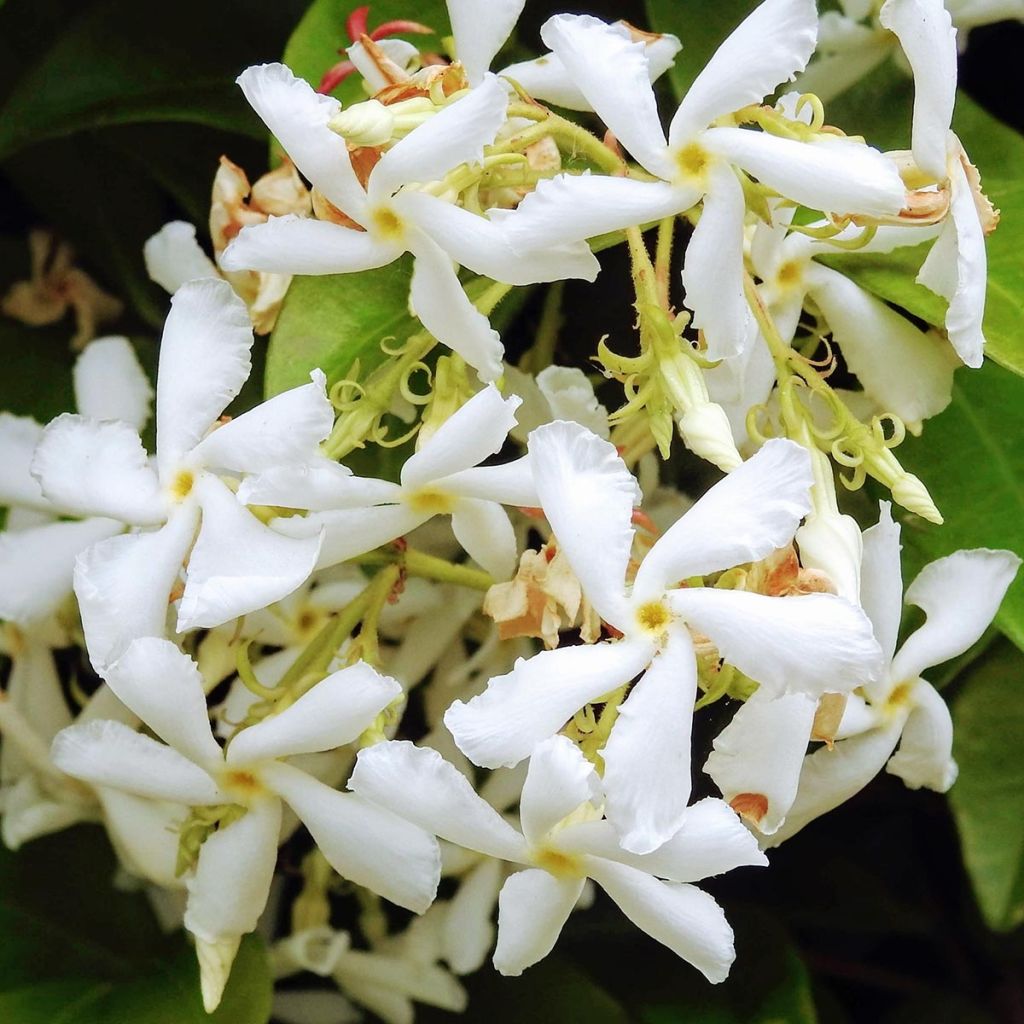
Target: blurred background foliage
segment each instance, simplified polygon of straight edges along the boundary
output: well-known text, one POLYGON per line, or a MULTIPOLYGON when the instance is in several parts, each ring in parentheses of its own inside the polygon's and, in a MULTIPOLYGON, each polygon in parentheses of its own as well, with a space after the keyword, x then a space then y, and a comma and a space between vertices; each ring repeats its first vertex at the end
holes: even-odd
MULTIPOLYGON (((1018 580, 994 629, 977 648, 934 676, 953 705, 961 778, 948 797, 907 790, 889 775, 773 853, 769 870, 741 870, 708 885, 736 927, 738 956, 730 981, 715 988, 623 920, 605 900, 570 921, 557 953, 519 979, 501 979, 488 968, 469 980, 469 1021, 610 1024, 986 1024, 1024 1021, 1024 583, 1018 580)), ((49 227, 74 247, 79 265, 126 305, 113 330, 131 336, 152 372, 167 298, 145 275, 141 244, 171 218, 189 219, 205 232, 212 176, 223 153, 255 178, 268 167, 268 139, 232 81, 245 66, 283 57, 314 82, 338 57, 350 0, 274 0, 270 3, 188 0, 157 6, 122 0, 8 0, 0 3, 0 293, 29 274, 28 229, 49 227)), ((256 937, 247 940, 222 1008, 210 1019, 201 1012, 192 955, 181 938, 162 935, 142 895, 113 890, 114 859, 98 829, 82 827, 0 856, 0 1021, 12 1024, 191 1024, 263 1024, 270 1019, 270 984, 264 948, 256 937)), ((941 530, 908 519, 904 530, 906 579, 929 559, 966 545, 1024 548, 1024 238, 1021 24, 975 29, 962 62, 958 127, 1004 217, 990 247, 992 274, 987 329, 993 359, 980 372, 960 371, 952 406, 902 449, 905 464, 927 482, 948 520, 941 530)), ((391 333, 405 287, 400 264, 373 277, 298 280, 270 345, 266 390, 279 391, 322 362, 336 380, 391 333)), ((556 9, 582 10, 680 34, 685 47, 664 89, 666 103, 691 80, 715 46, 754 4, 746 0, 608 0, 580 5, 529 0, 513 50, 534 52, 539 24, 556 9)), ((44 421, 71 407, 72 319, 34 329, 0 315, 0 407, 44 421)), ((632 315, 623 255, 609 251, 597 293, 576 282, 566 287, 559 360, 581 364, 602 334, 628 335, 632 315)), ((910 82, 889 63, 828 108, 829 119, 887 149, 909 146, 910 82)), ((883 269, 866 257, 843 257, 845 272, 925 321, 941 315, 913 285, 913 250, 906 267, 883 269)), ((539 291, 505 310, 500 323, 512 356, 527 347, 544 299, 539 291)), ((371 9, 371 23, 404 15, 447 29, 440 0, 382 0, 371 9)), ((702 764, 718 724, 710 715, 695 738, 694 765, 702 764)), ((852 495, 849 511, 870 522, 872 495, 852 495)), ((443 1012, 422 1010, 421 1021, 449 1020, 443 1012)), ((339 94, 354 100, 352 81, 339 94)))

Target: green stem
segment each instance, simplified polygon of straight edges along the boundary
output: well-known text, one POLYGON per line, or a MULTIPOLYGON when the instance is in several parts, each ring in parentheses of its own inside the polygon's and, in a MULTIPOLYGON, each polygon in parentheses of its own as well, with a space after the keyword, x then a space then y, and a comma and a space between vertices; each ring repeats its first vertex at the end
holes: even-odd
POLYGON ((485 591, 494 585, 495 580, 489 573, 460 564, 455 564, 440 558, 413 549, 399 550, 395 548, 381 548, 351 559, 352 563, 370 566, 401 565, 408 575, 443 582, 447 582, 473 589, 485 591))

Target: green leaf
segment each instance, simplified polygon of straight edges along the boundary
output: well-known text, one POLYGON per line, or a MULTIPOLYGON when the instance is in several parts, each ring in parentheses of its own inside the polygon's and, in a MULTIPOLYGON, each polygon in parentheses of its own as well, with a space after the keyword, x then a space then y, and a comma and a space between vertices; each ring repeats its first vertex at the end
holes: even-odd
POLYGON ((302 6, 293 0, 263 6, 257 18, 245 0, 224 0, 212 5, 201 0, 179 0, 170 16, 156 16, 152 7, 129 0, 101 0, 73 18, 32 68, 17 81, 0 113, 0 159, 40 140, 68 135, 86 128, 143 121, 186 121, 261 136, 262 128, 232 80, 246 65, 273 57, 302 6))
MULTIPOLYGON (((350 44, 346 31, 346 19, 356 5, 350 0, 313 0, 290 37, 284 51, 283 61, 297 75, 316 87, 326 71, 345 58, 342 51, 350 44)), ((414 5, 405 0, 379 0, 370 6, 370 28, 391 20, 412 18, 436 30, 436 35, 402 35, 426 52, 443 52, 442 38, 450 34, 450 25, 444 0, 419 0, 414 5)), ((332 93, 346 105, 366 98, 360 76, 356 74, 351 76, 332 93)))
POLYGON ((981 912, 990 927, 1000 931, 1009 930, 1024 922, 1024 761, 1021 757, 1021 737, 1024 733, 1024 655, 1005 641, 964 677, 963 686, 952 707, 954 726, 954 755, 960 767, 959 779, 948 795, 959 831, 964 860, 981 912))
MULTIPOLYGON (((947 522, 937 527, 913 516, 906 516, 903 539, 907 554, 919 564, 962 548, 987 547, 1024 551, 1024 448, 1019 441, 1024 435, 1024 381, 989 361, 979 370, 958 369, 955 379, 952 405, 927 423, 921 438, 908 437, 897 453, 904 466, 923 480, 947 522)), ((995 622, 1019 646, 1024 650, 1024 573, 1012 584, 995 622)))

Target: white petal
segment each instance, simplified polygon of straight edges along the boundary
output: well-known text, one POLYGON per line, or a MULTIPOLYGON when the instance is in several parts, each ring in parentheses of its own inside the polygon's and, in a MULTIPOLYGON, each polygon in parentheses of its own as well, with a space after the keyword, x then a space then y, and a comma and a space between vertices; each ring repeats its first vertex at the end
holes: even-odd
POLYGON ((710 170, 710 187, 704 198, 703 212, 687 248, 682 275, 686 306, 693 311, 693 324, 702 330, 706 341, 708 359, 720 359, 741 352, 751 331, 752 315, 744 295, 743 236, 745 202, 740 184, 731 168, 718 162, 710 170))
POLYGON ((605 763, 604 786, 607 799, 606 813, 621 838, 621 846, 634 853, 650 853, 676 833, 684 821, 691 788, 690 760, 692 719, 697 686, 696 661, 687 630, 676 628, 621 707, 602 755, 605 763))
POLYGON ((889 306, 862 289, 842 274, 824 267, 809 268, 810 293, 824 315, 850 369, 859 379, 864 389, 885 411, 894 413, 907 423, 913 425, 942 411, 951 402, 954 371, 959 362, 943 339, 933 332, 923 332, 889 306))
POLYGON ((227 271, 252 270, 274 273, 317 275, 350 273, 373 269, 390 264, 403 253, 402 247, 379 239, 365 232, 338 224, 288 214, 284 216, 271 216, 265 223, 246 225, 219 257, 220 266, 227 271))
POLYGON ((397 952, 391 954, 350 950, 340 961, 335 977, 344 990, 390 1024, 412 1024, 412 1006, 399 1017, 396 1012, 401 997, 456 1012, 464 1012, 467 1002, 467 996, 461 984, 442 966, 425 960, 427 953, 410 949, 410 939, 419 922, 414 922, 398 940, 402 944, 397 952))
POLYGON ((155 525, 165 521, 167 512, 157 477, 151 466, 138 434, 126 423, 111 420, 99 421, 72 414, 62 414, 48 425, 36 450, 32 470, 49 500, 64 513, 82 516, 102 516, 140 525, 155 525))
POLYGON ((455 56, 464 66, 470 86, 478 85, 483 79, 493 59, 511 34, 525 5, 525 0, 487 0, 486 4, 481 4, 479 0, 448 0, 447 5, 455 42, 455 56))
POLYGON ((495 76, 489 75, 467 95, 449 104, 399 141, 383 155, 372 171, 368 181, 368 190, 372 203, 388 198, 402 186, 414 182, 430 182, 443 178, 449 170, 462 164, 478 164, 482 162, 484 147, 492 143, 505 119, 508 100, 506 88, 495 76))
POLYGON ((422 192, 405 192, 396 197, 394 207, 426 233, 457 263, 494 280, 519 285, 574 278, 593 282, 600 268, 596 258, 588 246, 581 241, 571 245, 554 246, 535 251, 519 253, 509 242, 507 230, 494 221, 422 192))
POLYGON ((491 768, 514 765, 530 755, 535 745, 556 734, 575 712, 626 683, 647 666, 653 654, 653 646, 646 641, 621 641, 591 645, 574 646, 540 653, 527 660, 519 659, 510 673, 490 679, 486 690, 466 703, 455 701, 445 714, 444 721, 459 747, 475 764, 491 768))
POLYGON ((492 328, 486 316, 479 311, 463 290, 451 260, 431 239, 421 234, 414 243, 415 258, 410 294, 410 307, 426 329, 439 341, 448 346, 476 370, 480 380, 486 383, 500 378, 504 349, 497 331, 492 328))
POLYGON ((735 957, 733 933, 721 909, 712 897, 692 885, 659 880, 635 868, 595 859, 589 873, 635 925, 695 967, 713 984, 724 980, 735 957))
POLYGON ((401 492, 398 486, 388 481, 356 477, 349 468, 324 458, 298 465, 278 465, 255 476, 246 477, 241 483, 237 495, 242 504, 255 505, 268 505, 317 511, 344 508, 354 508, 399 500, 401 492))
POLYGON ((6 412, 0 412, 0 505, 11 507, 25 506, 43 511, 51 511, 51 506, 40 490, 38 481, 32 476, 30 469, 35 451, 43 433, 43 427, 30 418, 15 416, 6 412))
POLYGON ((664 182, 650 182, 627 178, 585 173, 581 174, 562 174, 540 181, 509 216, 500 218, 500 223, 514 248, 521 253, 537 251, 547 247, 589 238, 676 215, 695 205, 703 193, 701 189, 674 186, 664 182))
POLYGON ((864 531, 860 592, 860 603, 872 623, 875 637, 881 648, 886 664, 891 663, 895 651, 902 612, 903 588, 900 558, 900 525, 894 522, 891 513, 891 502, 880 502, 879 523, 864 531))
POLYGON ((216 266, 197 242, 195 225, 180 221, 174 221, 167 224, 146 241, 143 247, 143 257, 148 277, 171 295, 188 280, 219 277, 216 266))
POLYGON ((188 815, 188 808, 182 804, 143 798, 110 787, 99 787, 96 792, 103 810, 103 818, 108 834, 120 860, 130 872, 167 889, 179 889, 184 882, 176 874, 180 827, 188 815))
POLYGON ((836 743, 831 750, 825 745, 805 759, 797 794, 784 823, 766 842, 766 846, 776 846, 798 832, 808 823, 839 806, 866 786, 881 770, 897 744, 905 719, 901 714, 886 726, 836 743))
POLYGON ((188 562, 185 589, 179 608, 177 628, 179 632, 201 627, 213 627, 273 603, 288 595, 308 579, 316 564, 320 547, 320 537, 300 538, 286 537, 265 525, 248 512, 222 482, 205 472, 196 483, 195 490, 203 509, 201 528, 188 562))
POLYGON ((245 305, 225 281, 201 280, 185 283, 172 298, 162 337, 157 384, 157 456, 161 478, 169 484, 168 476, 177 470, 182 459, 193 449, 240 390, 251 370, 250 351, 253 341, 251 322, 245 305))
POLYGON ((759 689, 737 712, 728 725, 715 738, 713 751, 704 766, 704 771, 712 777, 726 801, 733 805, 763 834, 770 835, 779 828, 795 798, 817 706, 817 700, 804 694, 790 694, 775 698, 767 690, 759 689))
POLYGON ((83 724, 72 725, 60 732, 54 740, 51 755, 55 765, 69 775, 94 785, 108 786, 143 797, 170 800, 193 805, 211 805, 225 802, 225 796, 206 772, 172 748, 140 734, 120 722, 97 720, 83 724))
POLYGON ((953 727, 948 706, 936 689, 922 679, 914 687, 913 696, 915 704, 904 726, 898 751, 890 758, 886 770, 902 779, 912 789, 924 787, 940 792, 946 792, 956 780, 958 769, 952 755, 953 727))
POLYGON ((443 923, 443 940, 444 957, 456 974, 468 974, 480 969, 494 942, 494 928, 491 919, 504 876, 500 862, 486 857, 464 876, 457 892, 449 903, 443 923))
POLYGON ((871 624, 861 609, 840 598, 825 593, 771 598, 747 592, 697 588, 672 591, 668 597, 674 611, 693 628, 709 636, 724 659, 775 693, 802 692, 817 695, 826 692, 846 692, 878 678, 881 668, 881 653, 872 633, 871 624))
POLYGON ((187 882, 189 896, 183 924, 192 934, 207 942, 215 942, 224 937, 242 935, 254 930, 267 901, 277 857, 278 839, 281 821, 281 803, 275 797, 256 802, 242 818, 214 833, 202 845, 194 874, 187 882))
POLYGON ((926 566, 906 590, 905 601, 925 611, 928 620, 907 639, 893 661, 891 678, 895 681, 913 679, 929 669, 963 653, 979 638, 995 617, 1006 591, 1016 575, 1022 561, 1010 551, 976 549, 959 551, 926 566))
MULTIPOLYGON (((393 84, 391 79, 383 73, 361 43, 357 42, 345 50, 347 56, 362 76, 369 87, 372 95, 393 84)), ((385 54, 388 59, 399 67, 412 73, 419 67, 420 51, 416 46, 404 40, 396 38, 383 38, 375 41, 377 47, 385 54)))
POLYGON ((264 770, 268 780, 298 815, 329 862, 342 876, 381 895, 397 905, 422 914, 434 899, 440 875, 440 855, 436 841, 427 831, 358 794, 338 792, 291 766, 277 763, 264 770))
POLYGON ((105 676, 108 686, 119 699, 163 740, 193 762, 204 767, 216 766, 223 760, 222 752, 211 731, 203 681, 195 663, 171 642, 160 638, 149 637, 135 640, 107 670, 105 676))
POLYGON ((438 486, 448 493, 456 494, 461 497, 474 498, 524 507, 538 507, 539 503, 529 457, 522 457, 511 462, 494 466, 475 466, 438 480, 438 486))
POLYGON ((358 663, 333 673, 314 686, 283 711, 243 730, 234 737, 228 750, 228 762, 238 764, 334 749, 354 741, 373 721, 376 715, 402 694, 401 686, 394 680, 381 675, 365 662, 358 663))
POLYGON ((78 522, 57 522, 17 531, 0 532, 0 619, 25 625, 42 620, 54 613, 71 594, 74 567, 77 556, 93 544, 121 532, 123 524, 107 519, 94 518, 78 522))
POLYGON ((532 868, 512 874, 506 881, 499 895, 498 937, 493 959, 495 969, 504 976, 519 976, 526 969, 544 958, 551 951, 582 891, 585 878, 557 878, 543 870, 532 868))
POLYGON ((334 424, 334 409, 326 396, 326 379, 321 370, 313 370, 311 383, 281 393, 219 427, 199 443, 194 454, 205 466, 245 473, 259 472, 281 465, 306 462, 317 457, 319 443, 328 436, 334 424))
POLYGON ((957 82, 957 57, 956 34, 949 12, 941 4, 918 0, 887 0, 879 12, 879 23, 896 35, 913 72, 915 89, 912 136, 912 145, 915 161, 920 168, 941 183, 946 177, 946 138, 952 118, 957 82))
POLYGON ((706 492, 655 544, 641 564, 634 587, 634 594, 655 597, 671 584, 692 576, 700 576, 747 562, 758 561, 790 542, 801 519, 810 510, 811 461, 803 447, 782 438, 768 441, 758 452, 706 492))
POLYGON ((194 505, 181 508, 160 530, 114 537, 97 543, 80 555, 75 565, 74 588, 78 600, 89 656, 94 668, 100 673, 121 654, 133 639, 148 636, 165 637, 169 603, 184 560, 194 538, 198 515, 194 505))
POLYGON ((495 385, 488 385, 466 402, 435 431, 423 447, 406 461, 400 474, 403 488, 413 489, 432 484, 455 473, 475 466, 501 449, 511 428, 515 425, 515 413, 522 401, 517 397, 503 398, 495 385))
POLYGON ((781 83, 793 80, 797 72, 804 70, 814 50, 817 36, 817 12, 814 0, 765 0, 725 40, 692 84, 672 120, 669 135, 672 145, 684 144, 697 132, 722 116, 750 104, 759 103, 781 83))
POLYGON ((247 99, 303 175, 336 206, 360 223, 365 215, 366 197, 353 169, 345 140, 328 127, 329 120, 342 109, 337 100, 316 93, 308 83, 295 77, 283 64, 269 64, 248 68, 236 79, 247 99))
POLYGON ((121 420, 140 432, 150 415, 153 389, 134 349, 126 337, 104 337, 90 342, 78 358, 73 369, 73 381, 77 411, 87 418, 121 420))
POLYGON ((640 501, 639 488, 612 444, 577 424, 559 421, 537 428, 529 437, 528 445, 537 491, 544 513, 581 584, 584 593, 604 620, 623 629, 627 626, 628 613, 625 592, 625 578, 633 541, 632 512, 640 501))
POLYGON ((646 855, 633 854, 621 848, 610 821, 593 821, 567 827, 558 836, 558 848, 567 852, 585 854, 618 862, 655 876, 678 882, 692 882, 723 873, 742 866, 766 866, 767 859, 758 847, 757 840, 725 802, 714 798, 706 798, 688 808, 682 828, 659 848, 646 855))
POLYGON ((542 843, 546 835, 563 819, 600 793, 600 786, 592 764, 585 759, 577 746, 564 736, 556 736, 536 746, 530 758, 529 766, 520 801, 520 809, 523 831, 528 841, 535 845, 542 843))
POLYGON ((349 784, 353 792, 427 831, 458 845, 505 860, 522 862, 526 854, 525 842, 519 833, 476 793, 468 780, 434 750, 403 741, 386 741, 360 751, 349 784))
POLYGON ((314 513, 305 517, 296 516, 274 519, 273 530, 286 537, 315 539, 323 532, 323 541, 315 567, 319 569, 330 567, 378 547, 404 535, 431 518, 430 513, 418 512, 406 505, 402 504, 314 513))
POLYGON ((541 38, 563 62, 570 76, 593 109, 628 152, 654 176, 669 180, 673 175, 673 169, 667 153, 667 144, 659 117, 644 45, 625 37, 613 27, 592 16, 561 14, 550 18, 541 29, 541 38))
POLYGON ((458 501, 452 514, 452 527, 456 538, 469 556, 497 580, 506 580, 514 574, 517 562, 517 546, 515 533, 507 513, 496 502, 465 498, 458 501))

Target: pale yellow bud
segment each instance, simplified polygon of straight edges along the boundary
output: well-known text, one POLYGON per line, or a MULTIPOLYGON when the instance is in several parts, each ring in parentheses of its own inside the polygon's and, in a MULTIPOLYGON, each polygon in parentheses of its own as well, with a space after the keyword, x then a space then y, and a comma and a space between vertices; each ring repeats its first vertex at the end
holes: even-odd
POLYGON ((729 421, 722 407, 712 402, 689 408, 678 420, 679 432, 686 446, 697 455, 709 461, 725 472, 737 468, 743 461, 735 445, 729 421))

